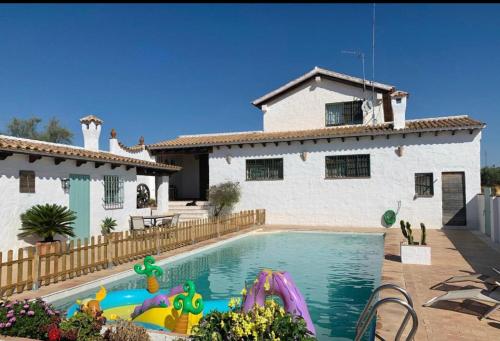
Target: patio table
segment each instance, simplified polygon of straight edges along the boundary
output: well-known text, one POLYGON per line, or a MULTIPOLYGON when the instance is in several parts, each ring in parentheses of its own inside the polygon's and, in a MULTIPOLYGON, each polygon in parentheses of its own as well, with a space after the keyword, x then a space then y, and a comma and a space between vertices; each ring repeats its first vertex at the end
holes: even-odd
POLYGON ((142 216, 143 219, 151 221, 151 226, 157 226, 157 221, 160 220, 167 218, 173 218, 174 214, 161 214, 159 215, 154 215, 146 216, 142 216))

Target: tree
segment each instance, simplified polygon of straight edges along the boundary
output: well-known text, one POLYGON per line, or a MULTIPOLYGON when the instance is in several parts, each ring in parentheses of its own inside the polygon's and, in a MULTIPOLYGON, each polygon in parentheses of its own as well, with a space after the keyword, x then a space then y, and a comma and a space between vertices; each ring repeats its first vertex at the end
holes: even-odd
POLYGON ((21 215, 22 229, 18 236, 22 238, 34 236, 38 236, 42 237, 44 242, 53 242, 56 235, 75 237, 72 225, 76 219, 75 213, 66 207, 55 204, 46 204, 44 205, 35 205, 22 214, 21 215))
POLYGON ((61 126, 59 120, 55 118, 51 118, 49 122, 46 126, 44 131, 41 136, 41 140, 49 142, 68 144, 71 144, 73 135, 73 133, 67 129, 61 126))
POLYGON ((230 211, 239 200, 241 195, 239 184, 240 183, 230 182, 231 181, 212 186, 209 189, 209 201, 213 208, 213 215, 217 217, 223 212, 230 211))
POLYGON ((51 118, 46 126, 44 131, 40 132, 38 129, 41 119, 37 117, 33 117, 28 119, 23 119, 13 118, 7 126, 6 135, 50 142, 70 144, 72 141, 73 133, 66 128, 61 126, 59 120, 55 118, 51 118))
POLYGON ((484 186, 492 187, 500 185, 500 167, 496 167, 494 166, 492 167, 483 167, 481 170, 481 185, 484 186))

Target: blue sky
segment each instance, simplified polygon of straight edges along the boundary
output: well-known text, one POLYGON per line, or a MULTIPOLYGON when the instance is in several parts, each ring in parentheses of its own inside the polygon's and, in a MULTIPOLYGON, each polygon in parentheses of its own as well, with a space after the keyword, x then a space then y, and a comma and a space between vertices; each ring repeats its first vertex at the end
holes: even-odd
MULTIPOLYGON (((0 127, 4 127, 10 118, 38 116, 46 119, 55 116, 75 132, 75 144, 83 144, 78 119, 91 112, 105 120, 101 146, 106 148, 109 129, 116 128, 120 140, 127 144, 135 144, 141 134, 150 143, 174 137, 180 134, 258 130, 262 128, 261 112, 249 103, 256 98, 311 69, 316 65, 345 73, 361 76, 361 63, 356 57, 340 54, 342 50, 361 50, 367 54, 367 74, 371 76, 371 24, 372 6, 368 4, 346 5, 9 5, 0 6, 0 127)), ((415 118, 467 114, 488 124, 483 136, 483 159, 486 150, 488 163, 500 165, 500 88, 500 5, 386 5, 377 5, 376 56, 376 80, 394 85, 411 93, 406 118, 415 118)))

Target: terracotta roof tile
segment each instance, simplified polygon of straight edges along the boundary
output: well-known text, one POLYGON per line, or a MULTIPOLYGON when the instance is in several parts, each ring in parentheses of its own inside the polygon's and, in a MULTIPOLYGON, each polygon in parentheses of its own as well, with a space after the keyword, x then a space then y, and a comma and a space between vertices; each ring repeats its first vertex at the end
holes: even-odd
POLYGON ((99 151, 93 151, 82 148, 57 144, 48 143, 34 140, 24 139, 0 135, 0 151, 18 153, 33 153, 44 156, 57 157, 90 161, 106 162, 115 164, 126 165, 154 170, 179 171, 181 167, 137 159, 118 155, 107 152, 99 151))
POLYGON ((395 134, 441 130, 453 130, 483 128, 485 124, 466 116, 454 116, 439 118, 412 120, 406 121, 406 126, 404 129, 394 130, 392 123, 386 123, 374 126, 368 125, 356 125, 325 128, 309 130, 270 132, 252 132, 244 133, 204 135, 181 136, 175 139, 148 145, 147 148, 152 149, 169 149, 193 147, 215 146, 219 145, 232 144, 272 142, 325 138, 333 138, 338 137, 395 134))

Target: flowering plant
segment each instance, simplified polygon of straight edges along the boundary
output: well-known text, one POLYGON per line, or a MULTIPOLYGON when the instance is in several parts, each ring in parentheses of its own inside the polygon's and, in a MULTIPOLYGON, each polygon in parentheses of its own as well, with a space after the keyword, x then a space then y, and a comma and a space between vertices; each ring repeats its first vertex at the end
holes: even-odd
POLYGON ((267 300, 262 308, 256 305, 250 312, 244 313, 241 308, 241 300, 237 298, 231 300, 229 304, 231 310, 223 313, 215 311, 203 317, 198 326, 193 327, 193 334, 190 339, 197 340, 307 340, 315 340, 314 336, 309 332, 303 319, 285 312, 283 308, 279 304, 272 300, 267 300))
POLYGON ((59 321, 59 311, 55 310, 52 305, 46 303, 40 299, 32 301, 25 300, 17 301, 7 301, 0 303, 0 334, 3 335, 23 337, 46 340, 48 339, 48 326, 59 321))

